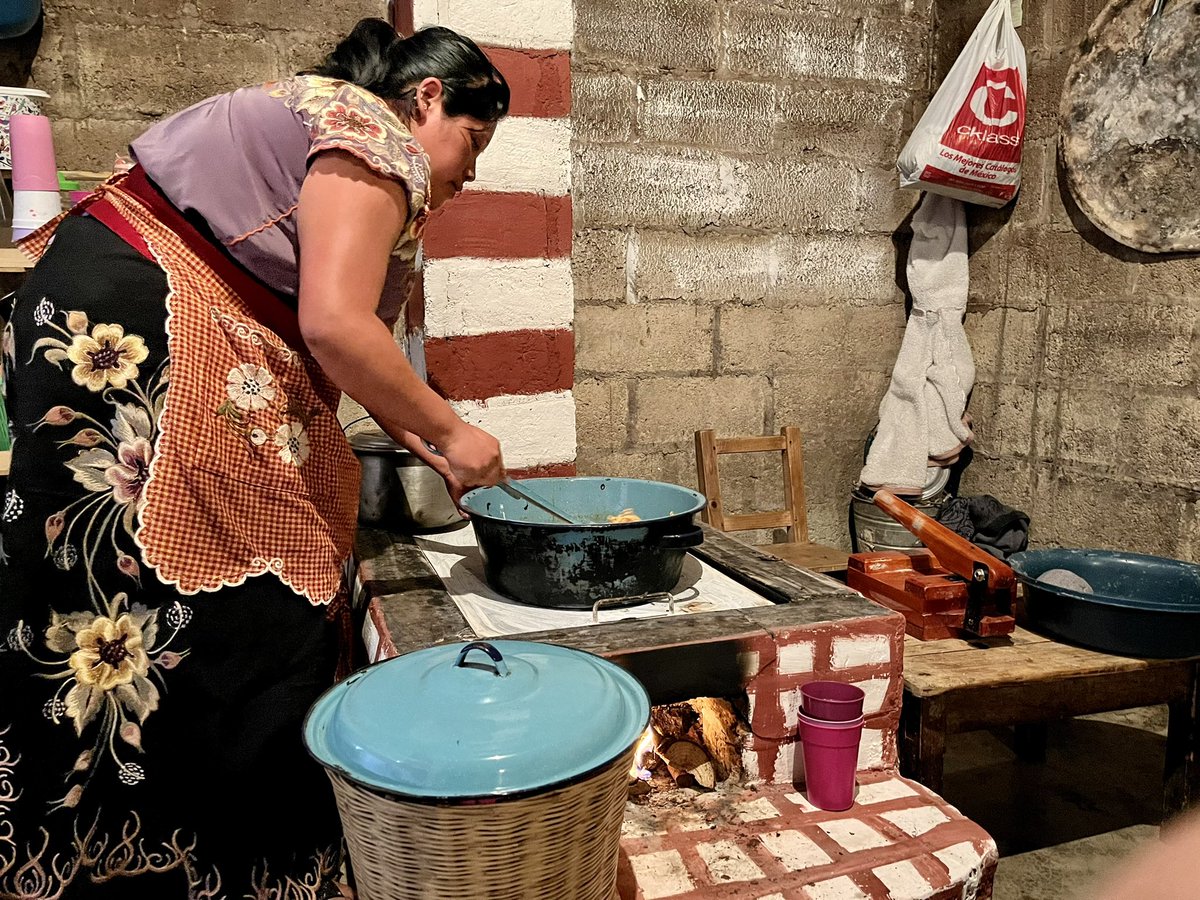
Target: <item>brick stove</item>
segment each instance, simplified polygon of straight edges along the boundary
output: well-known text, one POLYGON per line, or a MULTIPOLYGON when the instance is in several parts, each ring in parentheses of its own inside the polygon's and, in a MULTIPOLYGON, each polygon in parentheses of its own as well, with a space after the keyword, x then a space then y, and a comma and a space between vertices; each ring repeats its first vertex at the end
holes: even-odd
MULTIPOLYGON (((606 623, 588 627, 522 634, 519 638, 552 642, 604 655, 640 678, 655 705, 704 697, 745 698, 750 733, 742 748, 745 783, 695 797, 695 816, 653 818, 631 803, 623 843, 624 900, 746 898, 754 900, 949 900, 982 900, 990 896, 997 849, 987 834, 927 789, 896 776, 896 741, 901 708, 904 619, 830 579, 796 569, 729 536, 706 528, 705 542, 696 554, 773 602, 768 606, 606 623), (797 725, 801 685, 817 679, 849 681, 864 688, 866 723, 859 755, 859 794, 854 808, 841 814, 811 808, 792 784, 799 783, 797 725)), ((365 610, 364 635, 372 662, 433 644, 477 638, 420 552, 406 537, 364 529, 358 543, 357 605, 365 610)))

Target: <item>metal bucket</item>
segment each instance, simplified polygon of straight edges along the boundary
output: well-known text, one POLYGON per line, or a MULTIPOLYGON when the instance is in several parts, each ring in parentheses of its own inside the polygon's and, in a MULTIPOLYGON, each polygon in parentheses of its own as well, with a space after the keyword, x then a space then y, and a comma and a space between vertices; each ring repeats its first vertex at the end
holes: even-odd
MULTIPOLYGON (((850 520, 853 552, 911 551, 924 546, 914 534, 873 503, 872 494, 857 488, 851 493, 850 520)), ((943 504, 949 498, 944 482, 930 493, 928 489, 921 498, 903 498, 913 507, 936 520, 943 504)))

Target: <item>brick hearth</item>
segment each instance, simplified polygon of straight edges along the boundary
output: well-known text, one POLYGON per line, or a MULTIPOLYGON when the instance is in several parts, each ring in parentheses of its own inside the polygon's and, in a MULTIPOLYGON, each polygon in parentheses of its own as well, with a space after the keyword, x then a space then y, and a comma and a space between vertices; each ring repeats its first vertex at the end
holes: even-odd
POLYGON ((733 793, 696 794, 690 803, 660 813, 630 804, 623 831, 620 888, 622 900, 907 900, 973 900, 990 896, 997 858, 995 843, 980 827, 920 785, 886 772, 861 773, 855 806, 844 812, 832 813, 816 809, 791 785, 769 785, 733 793))

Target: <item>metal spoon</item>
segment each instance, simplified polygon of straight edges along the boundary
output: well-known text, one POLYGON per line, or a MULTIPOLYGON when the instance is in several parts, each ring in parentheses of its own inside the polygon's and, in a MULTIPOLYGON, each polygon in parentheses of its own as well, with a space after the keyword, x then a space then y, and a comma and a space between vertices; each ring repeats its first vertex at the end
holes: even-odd
MULTIPOLYGON (((513 480, 506 476, 496 485, 512 498, 522 501, 535 507, 566 524, 576 525, 577 523, 530 493, 526 489, 517 487, 513 480)), ((425 447, 431 452, 439 456, 443 455, 429 440, 423 440, 425 447)))
POLYGON ((579 524, 533 495, 526 488, 518 487, 512 479, 505 477, 497 486, 511 497, 528 503, 564 523, 572 525, 579 524))

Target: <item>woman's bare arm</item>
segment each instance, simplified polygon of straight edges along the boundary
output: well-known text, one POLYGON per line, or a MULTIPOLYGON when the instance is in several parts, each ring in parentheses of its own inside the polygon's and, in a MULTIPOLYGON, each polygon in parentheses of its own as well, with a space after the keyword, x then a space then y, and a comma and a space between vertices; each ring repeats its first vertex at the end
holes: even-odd
POLYGON ((504 474, 499 445, 491 435, 462 421, 446 402, 416 375, 384 322, 375 315, 390 255, 405 220, 408 201, 404 185, 374 173, 367 165, 346 152, 322 152, 312 164, 301 191, 298 213, 300 252, 299 323, 309 350, 336 385, 363 406, 384 430, 409 447, 414 443, 406 431, 432 443, 445 456, 453 494, 473 486, 495 483, 504 474))

